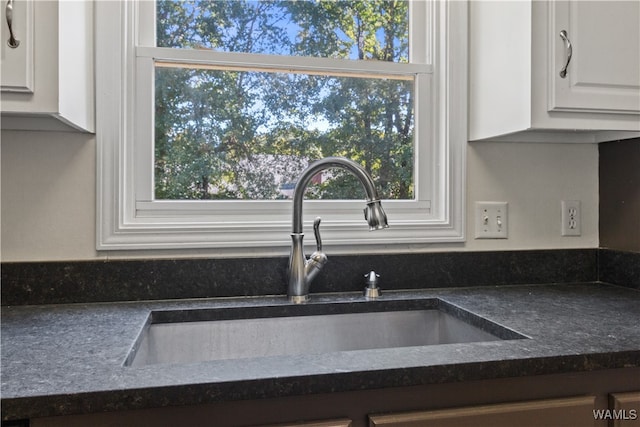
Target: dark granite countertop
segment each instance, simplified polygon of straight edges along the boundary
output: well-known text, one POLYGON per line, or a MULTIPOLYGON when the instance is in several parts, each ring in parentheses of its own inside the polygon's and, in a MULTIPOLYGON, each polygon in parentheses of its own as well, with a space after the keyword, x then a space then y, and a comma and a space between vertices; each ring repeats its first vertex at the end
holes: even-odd
MULTIPOLYGON (((225 400, 250 399, 497 378, 586 371, 640 366, 640 291, 598 283, 482 287, 384 292, 384 300, 438 299, 462 308, 529 337, 525 339, 385 349, 348 351, 305 356, 281 356, 236 360, 223 360, 177 365, 168 364, 126 368, 124 363, 151 311, 231 307, 289 306, 284 297, 260 297, 8 307, 3 307, 1 328, 2 416, 4 420, 46 416, 208 403, 225 400)), ((330 303, 345 304, 368 304, 358 293, 314 295, 309 307, 330 303)))

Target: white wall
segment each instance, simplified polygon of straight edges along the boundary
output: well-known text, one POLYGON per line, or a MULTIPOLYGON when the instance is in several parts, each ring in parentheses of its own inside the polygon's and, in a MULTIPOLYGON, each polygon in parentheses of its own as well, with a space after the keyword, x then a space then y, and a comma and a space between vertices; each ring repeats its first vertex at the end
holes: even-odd
MULTIPOLYGON (((399 248, 404 251, 493 250, 569 248, 594 248, 598 246, 598 145, 564 144, 483 143, 468 144, 467 173, 467 244, 442 244, 399 248), (509 238, 505 240, 474 240, 473 205, 477 200, 509 202, 509 238), (582 201, 582 237, 561 237, 560 232, 560 203, 562 199, 582 201)), ((160 251, 96 252, 95 247, 95 209, 96 189, 95 138, 90 135, 67 133, 2 131, 1 208, 1 261, 81 260, 112 258, 222 256, 220 252, 203 250, 181 251, 160 251)), ((284 248, 271 253, 283 255, 289 251, 284 248)), ((245 252, 240 255, 255 255, 257 252, 245 252)))

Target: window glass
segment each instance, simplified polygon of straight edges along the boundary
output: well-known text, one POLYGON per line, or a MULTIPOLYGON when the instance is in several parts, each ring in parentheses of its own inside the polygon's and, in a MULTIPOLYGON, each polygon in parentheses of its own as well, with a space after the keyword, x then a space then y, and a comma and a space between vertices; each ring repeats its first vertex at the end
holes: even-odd
MULTIPOLYGON (((290 198, 296 178, 311 161, 329 156, 344 156, 357 161, 371 173, 382 198, 390 199, 409 199, 413 197, 413 141, 412 80, 322 76, 293 73, 253 72, 157 67, 156 72, 155 153, 155 199, 271 199, 290 198)), ((362 199, 361 185, 349 174, 336 170, 326 172, 314 180, 316 186, 307 196, 326 199, 362 199)))
POLYGON ((399 62, 408 62, 408 2, 396 0, 238 0, 158 0, 157 5, 157 47, 208 49, 225 52, 233 52, 312 56, 360 60, 365 59, 399 62))
MULTIPOLYGON (((313 160, 329 156, 344 156, 359 162, 374 177, 381 196, 386 199, 412 199, 414 195, 414 78, 410 76, 380 76, 373 72, 355 76, 340 76, 318 73, 233 70, 230 66, 202 66, 160 62, 155 65, 155 199, 245 199, 256 200, 290 198, 297 175, 313 160)), ((402 1, 239 1, 193 1, 158 1, 156 29, 158 46, 235 52, 329 57, 406 63, 408 44, 408 4, 402 1)), ((328 199, 361 199, 360 184, 349 174, 334 169, 317 177, 308 197, 328 199)))

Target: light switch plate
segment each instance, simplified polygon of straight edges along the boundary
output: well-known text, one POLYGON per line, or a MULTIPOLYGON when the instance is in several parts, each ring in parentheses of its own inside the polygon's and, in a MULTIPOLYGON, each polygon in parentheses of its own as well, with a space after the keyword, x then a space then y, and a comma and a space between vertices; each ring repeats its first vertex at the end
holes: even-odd
POLYGON ((476 202, 475 209, 475 239, 508 239, 508 202, 489 202, 483 201, 481 202, 476 202))

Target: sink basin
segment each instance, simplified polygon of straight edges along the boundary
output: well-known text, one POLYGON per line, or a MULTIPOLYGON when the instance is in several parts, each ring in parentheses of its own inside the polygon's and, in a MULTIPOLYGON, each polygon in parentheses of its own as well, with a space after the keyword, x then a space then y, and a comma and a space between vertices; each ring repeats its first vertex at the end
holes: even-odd
POLYGON ((201 310, 153 311, 124 365, 133 367, 156 364, 182 363, 275 356, 326 353, 342 351, 421 346, 526 338, 518 333, 438 299, 340 304, 323 304, 300 306, 280 306, 201 310))

